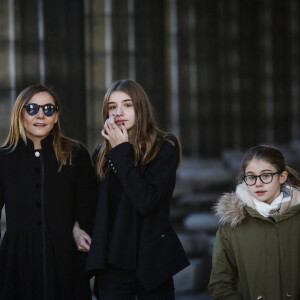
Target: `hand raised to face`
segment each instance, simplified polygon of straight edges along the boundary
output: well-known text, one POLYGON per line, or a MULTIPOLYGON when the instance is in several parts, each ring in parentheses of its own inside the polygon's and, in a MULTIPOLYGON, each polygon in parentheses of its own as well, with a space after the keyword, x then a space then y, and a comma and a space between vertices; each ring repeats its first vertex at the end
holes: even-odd
POLYGON ((128 142, 129 141, 128 137, 128 133, 124 123, 117 125, 115 121, 115 115, 113 114, 105 121, 104 128, 101 133, 104 138, 109 141, 110 144, 112 148, 124 142, 128 142))

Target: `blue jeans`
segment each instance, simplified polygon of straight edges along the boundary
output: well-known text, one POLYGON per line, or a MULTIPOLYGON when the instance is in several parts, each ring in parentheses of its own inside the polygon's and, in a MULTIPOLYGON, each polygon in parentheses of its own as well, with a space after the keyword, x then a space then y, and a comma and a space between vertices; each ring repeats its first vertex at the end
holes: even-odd
POLYGON ((115 268, 108 268, 110 269, 101 271, 96 275, 95 280, 95 294, 98 300, 175 300, 173 278, 171 278, 159 286, 154 289, 150 291, 146 291, 135 277, 135 272, 122 270, 115 268))

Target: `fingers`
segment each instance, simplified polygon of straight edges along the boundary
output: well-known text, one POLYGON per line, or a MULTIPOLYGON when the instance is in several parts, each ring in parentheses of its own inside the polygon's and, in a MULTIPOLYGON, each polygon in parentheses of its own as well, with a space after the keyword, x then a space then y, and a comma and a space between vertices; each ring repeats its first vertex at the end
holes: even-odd
POLYGON ((128 142, 128 133, 124 123, 120 124, 116 124, 115 121, 115 117, 116 116, 112 115, 105 121, 104 128, 101 132, 102 136, 107 140, 108 140, 112 148, 124 142, 128 142))
POLYGON ((82 234, 79 239, 78 248, 79 251, 88 252, 90 248, 91 243, 91 239, 89 235, 85 234, 82 234))
POLYGON ((115 115, 113 114, 105 121, 104 128, 108 134, 111 130, 117 129, 115 128, 119 127, 115 124, 115 115))
POLYGON ((86 244, 90 246, 92 241, 91 237, 87 234, 84 236, 84 240, 86 244))
POLYGON ((101 132, 101 134, 105 139, 109 140, 109 137, 106 132, 104 128, 101 132))
POLYGON ((124 123, 121 124, 121 129, 124 135, 127 136, 128 136, 127 128, 126 128, 124 123))

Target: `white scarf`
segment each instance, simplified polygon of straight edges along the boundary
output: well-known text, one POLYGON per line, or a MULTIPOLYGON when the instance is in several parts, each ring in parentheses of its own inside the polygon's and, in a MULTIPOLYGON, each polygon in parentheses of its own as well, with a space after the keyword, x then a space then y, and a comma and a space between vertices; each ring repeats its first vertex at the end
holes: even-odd
POLYGON ((271 204, 270 204, 260 201, 253 197, 253 199, 256 209, 261 215, 265 217, 269 217, 271 215, 275 215, 279 213, 281 206, 283 203, 288 202, 291 200, 291 197, 285 193, 281 192, 278 197, 277 197, 273 200, 271 204))

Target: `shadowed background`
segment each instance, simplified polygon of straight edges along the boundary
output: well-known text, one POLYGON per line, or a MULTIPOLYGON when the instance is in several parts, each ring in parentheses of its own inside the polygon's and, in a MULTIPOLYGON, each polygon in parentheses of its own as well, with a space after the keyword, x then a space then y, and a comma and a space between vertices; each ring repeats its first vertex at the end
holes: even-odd
POLYGON ((182 143, 184 158, 179 174, 172 211, 172 218, 188 253, 192 260, 192 265, 178 280, 178 291, 192 296, 205 290, 209 273, 210 253, 217 224, 211 213, 211 206, 221 193, 234 188, 234 180, 245 149, 260 143, 276 145, 282 150, 291 164, 297 168, 300 145, 299 104, 299 88, 300 76, 299 49, 300 33, 299 2, 294 0, 100 0, 0 0, 0 143, 4 141, 8 132, 11 109, 18 93, 28 85, 41 82, 53 87, 60 97, 63 105, 62 120, 64 133, 85 143, 91 151, 101 140, 101 107, 104 93, 112 81, 122 78, 135 79, 144 87, 154 107, 161 127, 178 135, 182 143))

